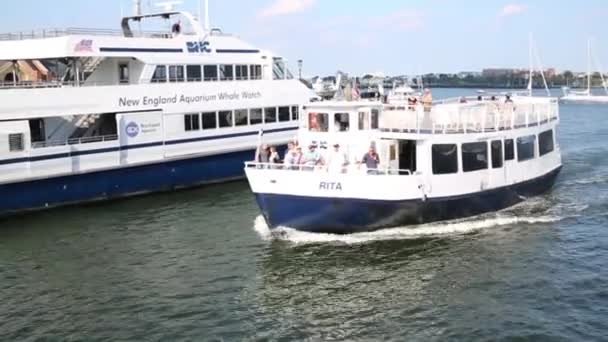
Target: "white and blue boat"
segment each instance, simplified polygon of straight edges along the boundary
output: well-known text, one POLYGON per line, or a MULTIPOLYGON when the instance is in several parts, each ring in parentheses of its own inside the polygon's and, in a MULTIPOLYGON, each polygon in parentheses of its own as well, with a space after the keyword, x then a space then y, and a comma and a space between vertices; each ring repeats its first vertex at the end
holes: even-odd
POLYGON ((189 13, 168 8, 158 13, 141 14, 139 1, 135 1, 136 14, 123 18, 118 31, 75 28, 33 31, 0 35, 0 214, 169 190, 243 178, 243 162, 250 159, 257 145, 259 131, 264 130, 269 144, 284 145, 297 131, 300 106, 315 95, 290 73, 283 58, 216 29, 211 29, 189 13), (140 28, 148 23, 160 30, 148 31, 140 28))
POLYGON ((304 231, 343 234, 467 217, 503 209, 550 190, 562 167, 560 150, 556 137, 559 120, 558 102, 556 98, 521 96, 500 96, 493 99, 476 97, 451 99, 435 103, 425 110, 420 104, 412 109, 370 102, 324 102, 307 104, 303 108, 298 137, 301 146, 317 145, 322 147, 322 161, 314 167, 284 167, 274 164, 246 163, 246 174, 263 216, 271 229, 286 227, 304 231), (370 146, 374 147, 379 157, 379 163, 372 171, 360 162, 370 146), (348 165, 337 168, 326 161, 335 159, 335 153, 343 154, 348 165), (339 150, 331 151, 336 142, 339 150))

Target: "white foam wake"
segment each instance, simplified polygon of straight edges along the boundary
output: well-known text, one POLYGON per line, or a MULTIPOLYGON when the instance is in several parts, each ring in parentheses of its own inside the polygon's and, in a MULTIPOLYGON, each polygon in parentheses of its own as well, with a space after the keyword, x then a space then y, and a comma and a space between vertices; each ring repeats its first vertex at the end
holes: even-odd
POLYGON ((256 218, 254 225, 255 231, 265 240, 279 240, 299 244, 334 243, 357 244, 376 241, 391 240, 414 239, 431 236, 460 235, 494 227, 518 224, 550 223, 560 221, 563 217, 550 215, 531 217, 526 217, 507 215, 500 213, 496 213, 491 216, 486 215, 472 218, 413 226, 392 228, 375 231, 345 235, 302 232, 288 227, 280 227, 270 231, 262 215, 256 218))

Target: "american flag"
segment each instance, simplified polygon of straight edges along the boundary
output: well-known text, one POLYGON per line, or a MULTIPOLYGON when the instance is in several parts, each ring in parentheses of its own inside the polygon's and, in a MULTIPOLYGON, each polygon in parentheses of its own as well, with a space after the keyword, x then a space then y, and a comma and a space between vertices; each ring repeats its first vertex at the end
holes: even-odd
POLYGON ((352 92, 352 97, 353 101, 361 100, 360 99, 360 92, 358 86, 357 80, 355 79, 353 83, 352 92))
POLYGON ((74 49, 75 52, 93 52, 92 45, 93 47, 93 40, 82 39, 78 44, 77 43, 74 49))

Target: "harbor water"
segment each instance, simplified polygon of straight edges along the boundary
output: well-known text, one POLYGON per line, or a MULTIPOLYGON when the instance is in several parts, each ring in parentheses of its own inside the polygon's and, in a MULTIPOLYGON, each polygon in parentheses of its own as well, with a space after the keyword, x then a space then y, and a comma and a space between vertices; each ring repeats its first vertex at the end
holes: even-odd
MULTIPOLYGON (((285 228, 271 233, 266 226, 245 181, 182 191, 26 214, 0 220, 0 341, 103 341, 364 340, 424 341, 445 340, 591 341, 608 339, 608 122, 608 105, 562 105, 559 135, 564 167, 552 192, 503 211, 469 219, 345 236, 301 233, 285 228)), ((434 89, 435 98, 471 94, 459 89, 434 89)))

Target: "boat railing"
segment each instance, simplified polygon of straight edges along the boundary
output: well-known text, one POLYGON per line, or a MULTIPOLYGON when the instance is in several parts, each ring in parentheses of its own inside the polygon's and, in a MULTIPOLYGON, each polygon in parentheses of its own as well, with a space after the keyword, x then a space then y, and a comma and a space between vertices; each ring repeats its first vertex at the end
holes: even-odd
POLYGON ((34 149, 63 146, 72 145, 77 145, 91 143, 101 142, 114 141, 118 140, 118 135, 112 135, 96 136, 77 138, 72 138, 64 140, 51 141, 33 142, 31 147, 34 149))
POLYGON ((500 131, 535 126, 558 119, 558 105, 556 100, 551 99, 550 101, 533 101, 511 102, 486 101, 461 103, 443 102, 426 108, 421 105, 395 107, 389 108, 383 112, 380 122, 380 129, 385 132, 426 133, 440 134, 453 133, 471 133, 500 131))
MULTIPOLYGON (((71 28, 64 28, 44 29, 28 31, 14 32, 4 33, 0 34, 0 41, 15 41, 31 39, 38 39, 53 38, 76 35, 91 36, 106 36, 125 37, 123 30, 108 29, 88 28, 69 27, 71 28)), ((165 31, 140 31, 134 30, 132 33, 132 37, 137 38, 157 38, 170 39, 174 37, 172 33, 165 31)), ((193 35, 196 33, 190 32, 182 33, 180 35, 193 35)))
POLYGON ((396 176, 394 175, 410 176, 413 174, 411 170, 393 168, 389 166, 382 166, 378 168, 368 168, 360 163, 349 164, 337 169, 331 166, 321 164, 315 165, 299 164, 301 165, 289 165, 281 163, 264 163, 251 161, 245 163, 245 168, 252 168, 278 171, 293 172, 314 172, 336 174, 355 174, 378 175, 383 175, 396 176))

